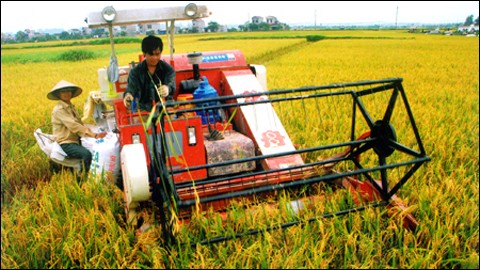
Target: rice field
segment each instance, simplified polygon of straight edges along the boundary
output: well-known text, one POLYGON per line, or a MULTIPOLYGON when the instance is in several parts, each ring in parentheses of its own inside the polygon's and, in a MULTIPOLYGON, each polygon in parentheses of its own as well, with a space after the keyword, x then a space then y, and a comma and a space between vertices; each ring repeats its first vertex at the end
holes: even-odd
MULTIPOLYGON (((338 83, 401 77, 417 125, 430 161, 421 167, 398 193, 421 224, 416 232, 404 231, 396 219, 387 217, 381 208, 345 216, 319 220, 305 225, 210 245, 184 246, 179 244, 169 248, 164 245, 160 228, 154 227, 140 234, 125 222, 122 191, 108 181, 78 183, 73 174, 67 171, 56 173, 50 171, 48 159, 36 143, 33 133, 38 127, 47 133, 51 132, 50 114, 55 102, 47 99, 46 95, 57 82, 63 79, 81 86, 85 92, 72 100, 82 116, 83 105, 89 92, 99 88, 97 70, 109 65, 110 45, 89 45, 48 48, 22 48, 21 44, 2 48, 1 82, 1 224, 1 268, 296 268, 416 268, 479 268, 479 47, 478 37, 448 36, 409 34, 406 30, 384 31, 308 31, 176 35, 176 53, 234 49, 242 50, 248 63, 266 65, 268 89, 282 89, 338 83), (52 61, 57 55, 70 50, 91 50, 97 58, 79 61, 52 61), (314 42, 306 41, 306 35, 321 35, 327 38, 314 42)), ((294 140, 309 145, 322 144, 322 128, 342 135, 345 129, 335 117, 342 109, 332 105, 331 112, 327 111, 311 119, 322 118, 323 127, 298 127, 288 116, 295 116, 296 112, 279 112, 294 140)), ((180 240, 190 241, 219 232, 228 232, 263 224, 261 217, 253 216, 245 220, 233 214, 235 222, 224 228, 219 221, 196 213, 190 227, 178 227, 180 240)), ((141 44, 115 44, 119 66, 138 60, 141 44)), ((331 199, 318 202, 322 209, 342 208, 342 203, 334 195, 331 199)), ((384 106, 384 100, 373 100, 369 108, 373 111, 384 106)), ((264 214, 273 219, 290 219, 273 212, 264 214)), ((404 136, 403 122, 396 123, 398 136, 404 136)))

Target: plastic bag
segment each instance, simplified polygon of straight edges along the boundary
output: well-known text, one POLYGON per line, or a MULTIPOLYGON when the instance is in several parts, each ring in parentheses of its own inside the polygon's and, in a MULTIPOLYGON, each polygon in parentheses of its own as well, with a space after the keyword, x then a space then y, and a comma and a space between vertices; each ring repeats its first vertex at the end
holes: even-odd
POLYGON ((61 147, 55 140, 51 145, 51 151, 50 158, 55 159, 62 161, 67 157, 67 155, 61 147))
POLYGON ((40 128, 35 130, 34 135, 36 139, 38 144, 44 153, 53 161, 61 165, 74 168, 78 174, 82 168, 81 160, 77 159, 67 158, 67 154, 63 150, 59 144, 55 141, 55 137, 51 134, 46 134, 42 132, 40 128))

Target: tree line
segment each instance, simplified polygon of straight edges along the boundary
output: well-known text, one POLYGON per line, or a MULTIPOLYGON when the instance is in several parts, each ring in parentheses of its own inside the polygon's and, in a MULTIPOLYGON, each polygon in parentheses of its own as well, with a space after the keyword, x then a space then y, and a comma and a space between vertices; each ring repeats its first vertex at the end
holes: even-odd
MULTIPOLYGON (((63 31, 59 34, 49 34, 47 33, 39 35, 34 35, 33 37, 29 37, 27 31, 18 31, 15 35, 13 39, 7 38, 2 32, 1 43, 4 44, 11 43, 34 42, 42 42, 54 40, 72 40, 85 39, 97 37, 108 37, 108 31, 102 28, 95 28, 88 35, 80 32, 71 32, 63 31)), ((246 23, 238 26, 238 28, 233 27, 226 30, 229 32, 265 31, 288 30, 291 28, 288 25, 283 23, 272 26, 264 22, 258 23, 246 23)), ((221 27, 219 23, 215 22, 209 22, 207 27, 203 28, 204 32, 218 32, 221 27)), ((465 20, 462 26, 479 25, 479 16, 475 20, 473 15, 469 15, 465 20)), ((192 27, 180 29, 178 33, 197 33, 201 30, 197 28, 192 27)), ((127 32, 123 31, 119 31, 118 36, 127 36, 127 32)), ((158 33, 153 33, 147 30, 146 34, 160 34, 158 33)))

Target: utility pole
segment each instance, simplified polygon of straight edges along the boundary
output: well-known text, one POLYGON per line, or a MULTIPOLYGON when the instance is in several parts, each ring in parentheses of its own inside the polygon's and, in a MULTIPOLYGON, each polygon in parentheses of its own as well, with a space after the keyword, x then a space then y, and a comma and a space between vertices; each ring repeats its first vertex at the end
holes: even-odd
POLYGON ((314 13, 314 30, 316 30, 316 21, 317 15, 317 11, 315 8, 314 13))
POLYGON ((397 5, 396 14, 395 27, 397 30, 398 26, 398 7, 397 5))

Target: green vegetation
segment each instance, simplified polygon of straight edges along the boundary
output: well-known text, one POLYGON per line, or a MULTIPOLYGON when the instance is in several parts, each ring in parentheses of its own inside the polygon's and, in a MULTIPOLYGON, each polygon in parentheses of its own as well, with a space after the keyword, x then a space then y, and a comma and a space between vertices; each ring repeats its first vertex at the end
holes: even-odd
POLYGON ((406 37, 377 36, 336 36, 314 35, 257 35, 249 36, 251 35, 238 36, 230 35, 228 36, 220 36, 205 38, 200 38, 199 41, 222 40, 246 40, 269 39, 305 39, 310 42, 312 42, 329 39, 406 39, 406 37))
MULTIPOLYGON (((6 45, 2 46, 2 51, 8 52, 13 51, 13 53, 2 53, 1 64, 14 63, 18 63, 22 64, 48 62, 68 61, 68 62, 109 57, 111 53, 110 41, 107 37, 103 39, 94 39, 86 41, 60 42, 51 42, 30 44, 26 43, 11 45, 6 45)), ((114 39, 116 44, 132 44, 132 47, 120 48, 116 49, 116 54, 121 54, 138 52, 138 46, 141 42, 141 38, 131 37, 119 37, 114 39)))
MULTIPOLYGON (((31 45, 31 43, 26 43, 19 45, 2 45, 2 50, 19 49, 47 48, 54 47, 75 47, 80 46, 97 45, 101 45, 110 44, 110 38, 103 38, 101 39, 91 39, 87 41, 74 41, 65 43, 63 42, 53 42, 39 43, 35 43, 35 45, 31 45)), ((115 44, 120 44, 133 43, 137 44, 141 43, 141 39, 136 37, 115 37, 114 40, 115 44)))
MULTIPOLYGON (((12 63, 18 63, 23 64, 34 63, 49 62, 66 61, 70 62, 79 61, 90 59, 96 59, 100 58, 109 57, 111 53, 107 47, 100 49, 80 49, 83 47, 79 47, 76 49, 70 49, 74 46, 70 46, 63 49, 52 51, 45 52, 40 54, 34 51, 32 51, 20 54, 11 54, 3 56, 2 55, 1 64, 12 63)), ((120 48, 117 52, 117 54, 132 53, 139 51, 135 48, 120 48)))
POLYGON ((63 61, 80 61, 89 59, 93 59, 96 57, 95 56, 94 52, 90 51, 82 50, 70 50, 61 54, 58 60, 63 61))

